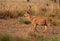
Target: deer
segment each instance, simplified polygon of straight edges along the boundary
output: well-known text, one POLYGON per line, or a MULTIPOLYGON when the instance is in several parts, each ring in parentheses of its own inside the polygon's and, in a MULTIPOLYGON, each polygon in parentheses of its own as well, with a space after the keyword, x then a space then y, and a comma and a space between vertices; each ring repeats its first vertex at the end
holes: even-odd
MULTIPOLYGON (((34 32, 38 30, 36 29, 38 24, 39 25, 41 26, 44 25, 44 28, 43 33, 47 32, 48 28, 51 26, 51 22, 52 22, 51 18, 47 17, 40 16, 42 17, 38 16, 32 16, 29 11, 27 11, 24 13, 24 17, 25 17, 30 21, 34 28, 34 32)), ((53 30, 52 28, 52 31, 54 34, 53 30)), ((30 8, 31 8, 31 7, 30 6, 30 8)))

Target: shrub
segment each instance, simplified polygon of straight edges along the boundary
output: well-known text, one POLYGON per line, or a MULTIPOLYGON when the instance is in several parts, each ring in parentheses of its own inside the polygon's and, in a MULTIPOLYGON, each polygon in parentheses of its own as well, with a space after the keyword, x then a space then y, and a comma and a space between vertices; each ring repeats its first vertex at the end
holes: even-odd
POLYGON ((53 17, 57 16, 52 14, 50 15, 49 16, 49 17, 53 17))
POLYGON ((23 17, 21 17, 19 21, 20 22, 26 24, 30 24, 31 22, 27 19, 23 17))
POLYGON ((11 17, 11 12, 7 11, 2 11, 4 12, 0 12, 0 18, 2 19, 11 17))
POLYGON ((27 0, 27 2, 30 2, 30 0, 27 0))
POLYGON ((55 3, 57 3, 57 0, 49 0, 55 3))
POLYGON ((0 12, 0 19, 4 18, 5 14, 4 12, 0 12))
POLYGON ((57 26, 56 22, 51 23, 55 26, 57 26))
POLYGON ((0 13, 0 19, 11 18, 17 18, 18 16, 17 12, 13 12, 7 11, 3 11, 1 12, 0 13))

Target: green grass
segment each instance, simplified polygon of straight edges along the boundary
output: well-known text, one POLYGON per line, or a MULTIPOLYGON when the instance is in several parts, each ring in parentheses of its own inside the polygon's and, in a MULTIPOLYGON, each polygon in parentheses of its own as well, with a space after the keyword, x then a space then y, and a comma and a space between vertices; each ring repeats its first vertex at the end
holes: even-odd
POLYGON ((18 37, 13 36, 7 33, 0 33, 0 41, 29 41, 29 39, 26 39, 18 37))
POLYGON ((19 21, 20 23, 29 24, 31 23, 29 20, 23 17, 21 17, 19 21))
POLYGON ((41 35, 43 36, 39 36, 35 34, 32 34, 32 33, 28 36, 30 36, 32 37, 29 38, 29 37, 28 38, 16 37, 11 35, 7 33, 0 33, 0 41, 60 41, 60 37, 53 37, 45 36, 41 35), (32 36, 31 35, 34 35, 32 36), (34 38, 33 37, 34 36, 34 38))

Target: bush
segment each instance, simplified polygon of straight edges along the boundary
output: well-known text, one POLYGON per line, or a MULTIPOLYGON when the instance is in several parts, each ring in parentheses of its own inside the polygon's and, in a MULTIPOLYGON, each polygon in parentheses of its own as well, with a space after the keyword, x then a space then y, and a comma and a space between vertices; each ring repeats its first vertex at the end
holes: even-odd
POLYGON ((57 3, 57 0, 51 0, 52 2, 57 3))
POLYGON ((51 14, 50 16, 49 14, 49 17, 53 17, 53 19, 56 15, 51 14))
POLYGON ((0 18, 1 20, 4 16, 2 12, 0 12, 0 18))
POLYGON ((51 23, 55 26, 57 26, 56 22, 51 23))
POLYGON ((0 12, 0 19, 4 18, 6 14, 5 10, 4 12, 0 12))
POLYGON ((23 17, 21 17, 19 21, 20 22, 26 24, 30 24, 31 22, 27 19, 23 17))
POLYGON ((0 12, 0 19, 9 18, 13 18, 17 17, 17 15, 12 13, 13 12, 7 11, 2 11, 4 12, 0 12))

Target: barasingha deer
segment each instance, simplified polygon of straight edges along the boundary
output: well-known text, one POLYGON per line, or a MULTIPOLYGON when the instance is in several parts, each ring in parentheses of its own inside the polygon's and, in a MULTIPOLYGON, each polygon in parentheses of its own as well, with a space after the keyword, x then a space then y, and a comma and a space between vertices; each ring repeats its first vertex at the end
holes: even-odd
MULTIPOLYGON (((51 25, 51 19, 50 18, 41 16, 42 17, 38 16, 31 16, 29 11, 26 11, 24 14, 25 17, 30 21, 34 28, 34 32, 38 30, 36 30, 37 25, 41 25, 40 26, 44 25, 45 26, 43 32, 47 32, 47 30, 51 25)), ((52 31, 53 33, 53 28, 52 31)))

